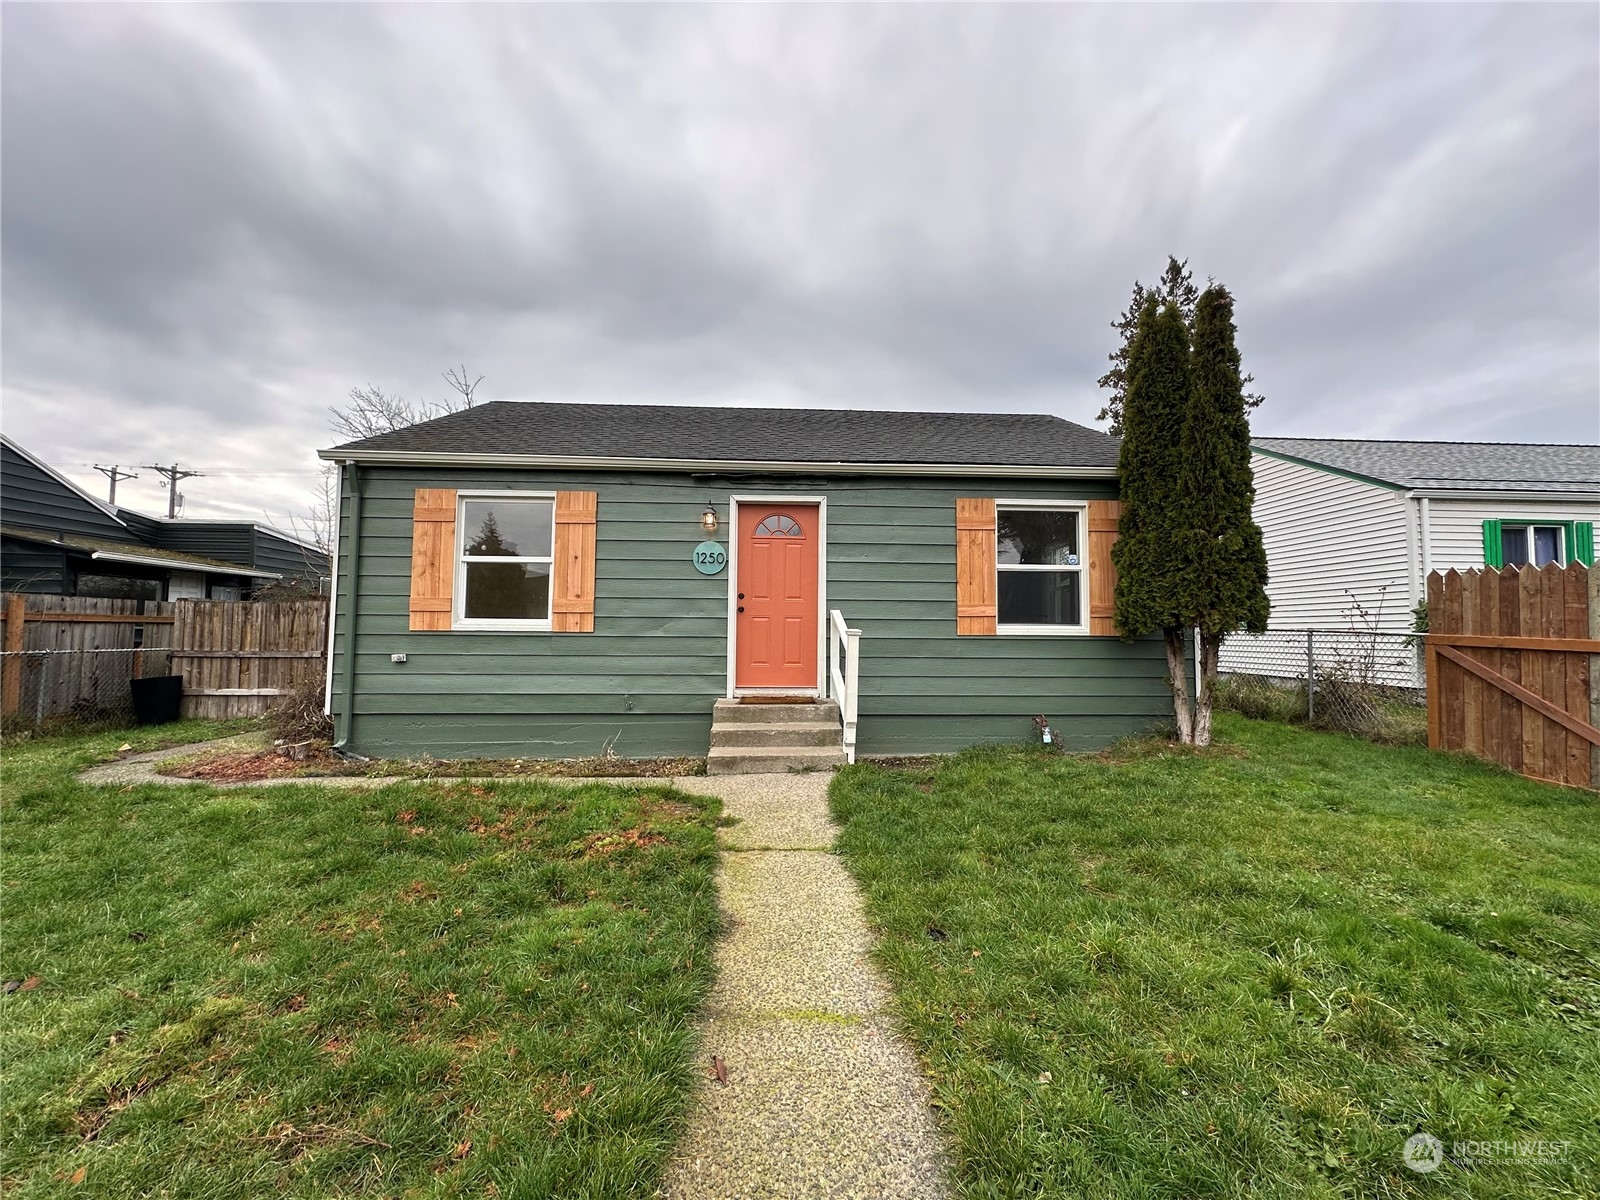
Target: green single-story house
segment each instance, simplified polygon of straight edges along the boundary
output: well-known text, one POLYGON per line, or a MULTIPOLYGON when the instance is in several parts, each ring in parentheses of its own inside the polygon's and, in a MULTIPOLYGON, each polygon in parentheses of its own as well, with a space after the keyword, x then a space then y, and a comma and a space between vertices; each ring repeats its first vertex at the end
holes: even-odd
POLYGON ((927 753, 1033 738, 1040 715, 1066 749, 1093 749, 1171 716, 1160 640, 1121 641, 1112 628, 1118 441, 1053 416, 515 402, 495 402, 320 452, 341 470, 329 699, 340 749, 365 756, 530 757, 711 755, 711 770, 763 770, 840 762, 853 756, 927 753))

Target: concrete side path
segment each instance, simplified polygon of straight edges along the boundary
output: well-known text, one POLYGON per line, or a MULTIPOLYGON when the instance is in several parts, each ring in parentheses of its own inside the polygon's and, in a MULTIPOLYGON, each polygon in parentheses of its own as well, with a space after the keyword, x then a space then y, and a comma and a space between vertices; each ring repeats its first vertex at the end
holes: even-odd
POLYGON ((949 1195, 926 1081, 886 1013, 888 991, 869 961, 872 941, 856 884, 830 850, 835 832, 825 807, 829 773, 723 776, 679 780, 683 790, 717 796, 738 823, 723 831, 725 854, 718 885, 731 930, 718 950, 718 973, 703 1026, 703 1079, 683 1142, 667 1170, 661 1195, 672 1200, 771 1200, 944 1198, 949 1195), (710 1076, 713 1055, 727 1063, 726 1087, 710 1076))

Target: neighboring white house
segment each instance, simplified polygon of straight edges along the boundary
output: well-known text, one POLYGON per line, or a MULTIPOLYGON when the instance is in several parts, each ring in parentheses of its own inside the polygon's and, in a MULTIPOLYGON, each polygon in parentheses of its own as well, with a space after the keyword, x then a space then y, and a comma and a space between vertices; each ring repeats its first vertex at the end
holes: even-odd
MULTIPOLYGON (((1408 634, 1429 572, 1525 563, 1594 561, 1594 523, 1600 520, 1600 446, 1289 438, 1255 438, 1252 459, 1257 493, 1253 515, 1263 530, 1269 570, 1270 624, 1274 630, 1357 630, 1408 634)), ((1231 639, 1223 660, 1223 670, 1254 671, 1252 638, 1231 639)))

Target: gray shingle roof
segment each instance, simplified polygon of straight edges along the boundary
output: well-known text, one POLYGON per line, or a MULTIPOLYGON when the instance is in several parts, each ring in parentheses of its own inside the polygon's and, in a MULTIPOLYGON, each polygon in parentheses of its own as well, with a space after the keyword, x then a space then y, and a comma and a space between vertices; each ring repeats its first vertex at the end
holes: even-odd
POLYGON ((1256 437, 1252 442, 1257 448, 1406 488, 1583 493, 1600 491, 1600 445, 1563 445, 1256 437))
POLYGON ((336 447, 337 451, 387 451, 417 454, 496 454, 710 461, 1036 466, 1043 467, 1115 467, 1120 448, 1117 438, 1049 415, 669 406, 505 401, 488 403, 400 430, 336 447))

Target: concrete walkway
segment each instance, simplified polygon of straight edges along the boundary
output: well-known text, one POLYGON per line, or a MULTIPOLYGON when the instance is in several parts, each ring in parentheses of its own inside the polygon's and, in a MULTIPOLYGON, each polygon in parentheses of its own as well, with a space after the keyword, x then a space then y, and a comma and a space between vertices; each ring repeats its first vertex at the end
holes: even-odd
MULTIPOLYGON (((661 1195, 669 1200, 941 1200, 949 1196, 926 1080, 887 1013, 888 990, 870 962, 872 942, 856 884, 830 850, 836 833, 827 813, 828 772, 635 779, 526 778, 536 782, 670 785, 689 793, 717 796, 737 823, 720 831, 724 856, 718 884, 730 931, 718 949, 718 975, 704 1017, 701 1065, 705 1071, 685 1135, 667 1171, 661 1195), (710 1076, 713 1055, 726 1063, 726 1087, 710 1076)), ((144 753, 89 768, 78 779, 91 785, 198 784, 156 773, 158 763, 208 750, 246 748, 261 735, 244 736, 144 753)), ((353 776, 288 778, 211 787, 298 785, 374 787, 417 780, 353 776)))
POLYGON ((687 1132, 667 1173, 661 1194, 671 1200, 855 1198, 881 1200, 948 1197, 928 1090, 915 1059, 886 1014, 888 993, 869 960, 871 940, 856 884, 830 850, 835 832, 825 807, 829 773, 708 777, 678 781, 683 790, 718 796, 738 823, 723 831, 725 854, 719 882, 730 931, 719 948, 718 973, 703 1026, 703 1078, 687 1132), (726 1087, 710 1076, 713 1055, 727 1063, 726 1087))

